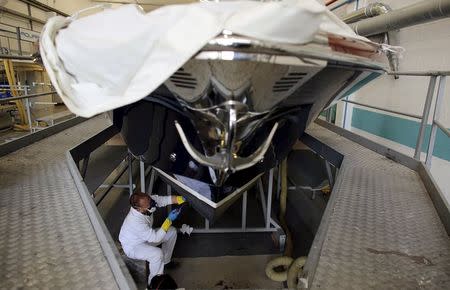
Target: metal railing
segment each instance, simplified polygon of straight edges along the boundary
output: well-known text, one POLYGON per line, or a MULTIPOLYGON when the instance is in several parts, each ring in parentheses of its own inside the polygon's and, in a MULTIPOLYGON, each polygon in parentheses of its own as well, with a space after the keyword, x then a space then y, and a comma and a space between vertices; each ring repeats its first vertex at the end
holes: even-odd
POLYGON ((0 60, 5 59, 18 60, 22 60, 33 61, 33 57, 31 56, 18 55, 0 54, 0 60))
MULTIPOLYGON (((357 102, 346 99, 342 99, 341 102, 350 103, 359 106, 370 108, 386 112, 408 117, 421 120, 414 153, 414 158, 420 161, 420 157, 424 141, 426 129, 428 122, 436 89, 436 83, 438 83, 433 115, 431 125, 431 130, 426 157, 425 164, 430 169, 437 135, 437 130, 440 129, 446 136, 450 138, 450 132, 439 120, 441 109, 443 103, 446 79, 450 74, 450 71, 434 71, 420 72, 411 71, 407 72, 389 72, 386 74, 398 76, 400 75, 407 76, 416 76, 420 77, 429 76, 429 83, 422 115, 412 114, 389 109, 367 104, 357 102)), ((347 106, 345 106, 344 119, 347 112, 347 106)), ((344 128, 345 126, 345 118, 344 120, 344 128)))
MULTIPOLYGON (((51 92, 38 93, 34 94, 30 94, 16 97, 6 98, 0 99, 0 103, 3 103, 11 101, 26 99, 38 97, 48 95, 52 95, 58 93, 55 91, 49 91, 51 92)), ((26 92, 28 91, 28 87, 26 86, 21 87, 26 89, 25 90, 26 92)))
MULTIPOLYGON (((29 94, 28 93, 31 87, 27 85, 16 85, 12 86, 6 85, 0 85, 0 90, 8 90, 12 89, 18 91, 23 91, 25 95, 15 97, 5 98, 0 99, 0 104, 10 103, 8 102, 15 101, 24 100, 25 113, 26 113, 29 130, 32 133, 42 128, 34 127, 31 114, 31 104, 29 99, 38 97, 43 96, 56 94, 56 91, 45 92, 41 93, 29 94)), ((46 102, 41 104, 47 104, 46 102)))
POLYGON ((413 114, 406 113, 394 110, 387 109, 380 107, 362 103, 357 102, 349 100, 340 100, 347 103, 355 104, 356 105, 370 108, 387 112, 400 115, 406 116, 417 119, 421 119, 422 117, 421 115, 413 114))

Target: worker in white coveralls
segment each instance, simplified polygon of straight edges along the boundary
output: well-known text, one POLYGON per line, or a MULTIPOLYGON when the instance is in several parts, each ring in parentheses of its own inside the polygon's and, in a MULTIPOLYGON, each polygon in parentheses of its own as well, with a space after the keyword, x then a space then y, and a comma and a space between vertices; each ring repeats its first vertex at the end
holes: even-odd
POLYGON ((131 208, 122 225, 119 236, 119 240, 126 255, 130 258, 134 259, 145 260, 149 262, 150 273, 148 279, 148 284, 150 284, 152 278, 156 275, 163 274, 165 265, 171 266, 175 262, 171 262, 171 259, 177 237, 177 232, 175 228, 171 226, 172 222, 178 217, 179 210, 175 209, 170 212, 160 228, 153 229, 153 213, 157 207, 164 207, 171 204, 182 204, 186 200, 181 196, 168 196, 148 195, 142 192, 138 192, 131 195, 130 200, 131 208), (161 248, 157 247, 161 244, 161 248))

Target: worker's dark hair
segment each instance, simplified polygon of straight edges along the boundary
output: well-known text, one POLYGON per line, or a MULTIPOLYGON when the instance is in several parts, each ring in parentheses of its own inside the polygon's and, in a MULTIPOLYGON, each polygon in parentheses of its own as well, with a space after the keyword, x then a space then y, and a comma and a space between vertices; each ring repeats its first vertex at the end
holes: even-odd
POLYGON ((172 277, 170 275, 166 274, 160 274, 162 275, 157 275, 153 277, 148 288, 151 289, 155 289, 159 290, 164 289, 177 289, 178 287, 176 283, 172 277))
POLYGON ((142 201, 143 200, 149 198, 148 194, 141 192, 134 192, 130 197, 130 204, 133 208, 137 209, 135 208, 141 207, 142 201))

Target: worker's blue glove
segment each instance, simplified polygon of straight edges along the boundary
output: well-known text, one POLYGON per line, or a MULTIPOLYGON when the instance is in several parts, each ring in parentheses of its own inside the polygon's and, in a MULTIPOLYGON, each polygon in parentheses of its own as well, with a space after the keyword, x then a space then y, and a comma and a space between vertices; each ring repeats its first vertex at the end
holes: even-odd
POLYGON ((171 221, 172 222, 177 218, 180 212, 179 209, 175 209, 171 211, 168 216, 167 219, 171 221))

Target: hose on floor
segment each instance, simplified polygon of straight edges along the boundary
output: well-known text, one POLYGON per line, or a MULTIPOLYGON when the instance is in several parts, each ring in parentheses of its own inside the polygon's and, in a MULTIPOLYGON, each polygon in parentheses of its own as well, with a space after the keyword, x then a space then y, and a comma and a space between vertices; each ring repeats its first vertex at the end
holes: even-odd
POLYGON ((300 257, 294 260, 292 257, 293 251, 293 246, 292 237, 286 222, 287 192, 287 161, 286 159, 282 161, 280 168, 281 172, 280 214, 279 218, 280 222, 280 225, 283 229, 286 235, 286 240, 284 256, 275 258, 267 263, 265 271, 268 278, 274 281, 279 282, 287 281, 288 287, 289 289, 296 288, 297 284, 297 279, 306 261, 306 257, 300 257), (282 267, 283 271, 276 271, 276 269, 282 267))

